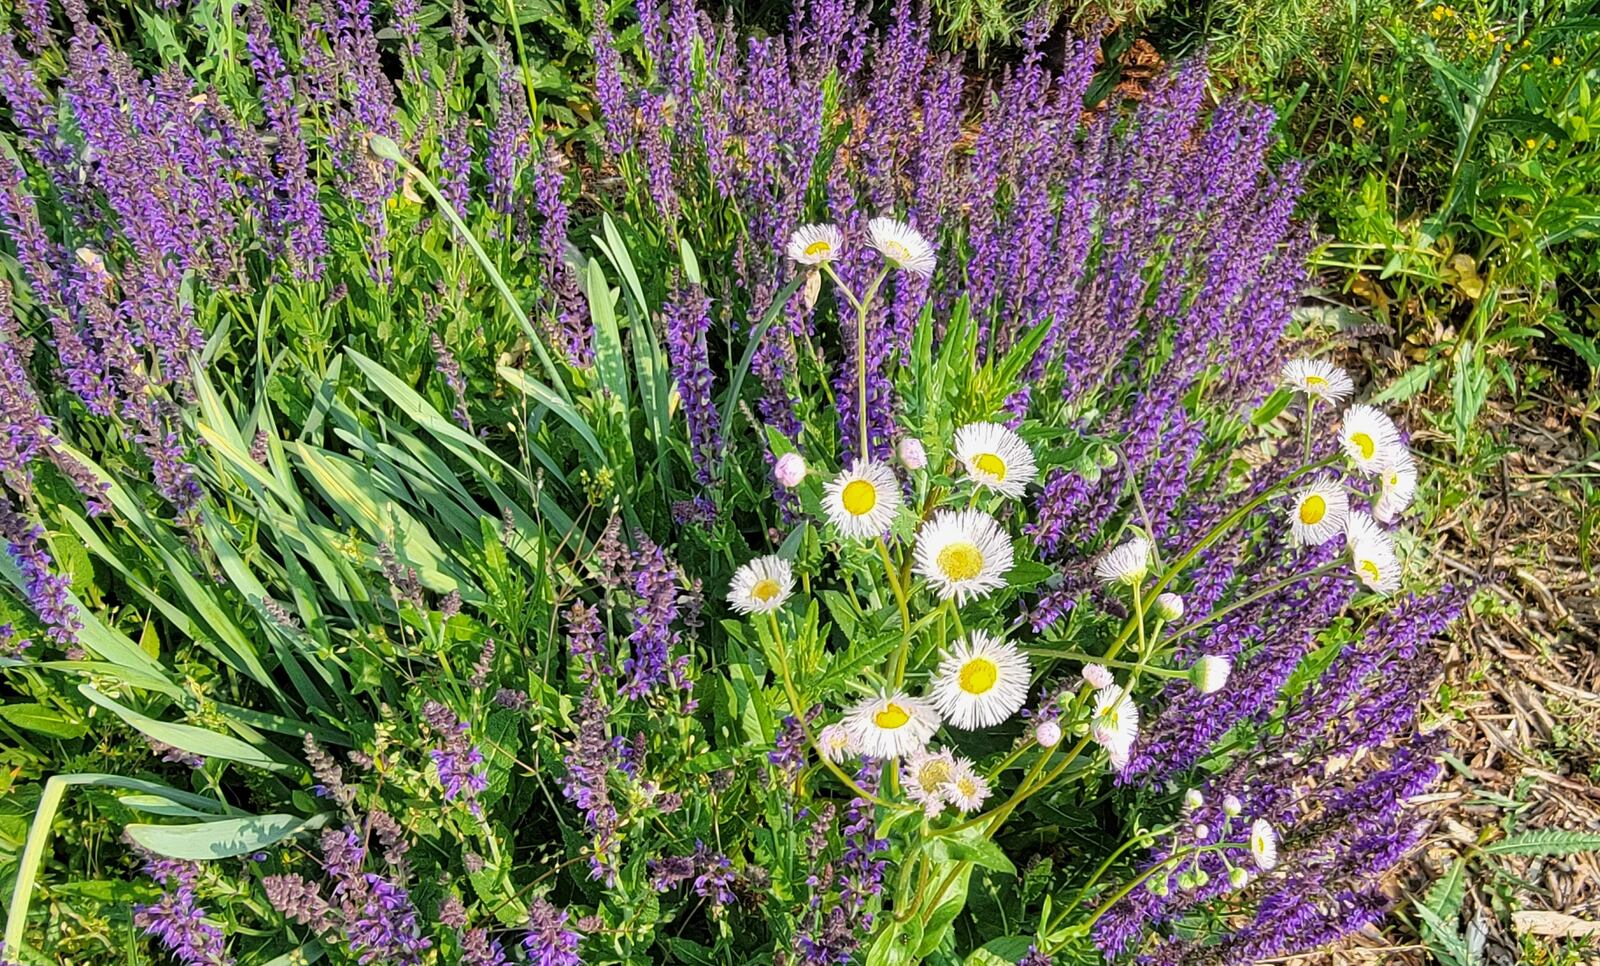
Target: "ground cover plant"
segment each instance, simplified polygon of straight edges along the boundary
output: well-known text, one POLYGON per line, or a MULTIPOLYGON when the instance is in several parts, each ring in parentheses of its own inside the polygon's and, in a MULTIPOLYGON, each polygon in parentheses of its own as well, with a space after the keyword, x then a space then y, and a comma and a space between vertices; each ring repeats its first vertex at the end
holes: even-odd
POLYGON ((903 3, 880 29, 847 3, 799 5, 783 36, 746 36, 688 4, 591 13, 594 105, 535 69, 523 40, 467 8, 205 4, 127 16, 74 2, 22 7, 0 51, 5 112, 4 280, 6 636, 5 958, 17 962, 117 962, 132 949, 174 962, 909 962, 1248 961, 1322 946, 1384 914, 1382 880, 1420 834, 1406 802, 1438 778, 1442 740, 1420 713, 1438 670, 1421 653, 1463 607, 1461 588, 1420 586, 1408 510, 1418 478, 1400 427, 1290 331, 1312 246, 1299 163, 1272 163, 1274 114, 1240 99, 1209 104, 1203 63, 1167 71, 1137 106, 1090 95, 1095 47, 1032 34, 1021 60, 986 83, 935 49, 927 17, 903 3))

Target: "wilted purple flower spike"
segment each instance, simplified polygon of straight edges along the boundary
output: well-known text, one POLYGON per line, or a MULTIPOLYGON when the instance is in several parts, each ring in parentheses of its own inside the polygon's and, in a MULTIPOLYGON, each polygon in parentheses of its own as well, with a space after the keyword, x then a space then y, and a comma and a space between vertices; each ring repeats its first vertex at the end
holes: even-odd
POLYGON ((591 326, 576 267, 568 259, 568 225, 570 210, 562 195, 565 179, 562 169, 563 160, 554 142, 546 143, 534 180, 535 202, 542 221, 539 233, 541 250, 540 257, 552 303, 553 324, 546 326, 546 331, 556 350, 574 366, 585 367, 592 363, 591 326))
POLYGON ((534 900, 531 906, 527 934, 523 941, 523 946, 534 966, 580 966, 581 961, 578 951, 582 936, 568 925, 569 915, 566 910, 556 908, 542 897, 534 900))
POLYGON ((580 600, 572 604, 566 617, 570 656, 580 679, 586 683, 594 683, 600 676, 614 673, 610 665, 605 629, 598 608, 590 606, 580 600))
POLYGON ((713 382, 707 340, 710 327, 710 299, 701 287, 683 283, 674 292, 664 309, 668 356, 673 375, 677 381, 689 430, 690 448, 696 478, 702 485, 710 485, 715 477, 717 456, 722 446, 720 419, 713 398, 713 382))
POLYGON ((318 887, 297 874, 265 876, 262 881, 263 889, 270 905, 288 919, 311 928, 319 934, 334 927, 334 917, 331 907, 321 896, 318 887))
POLYGON ((343 809, 347 809, 355 802, 356 790, 345 784, 341 767, 326 750, 324 750, 308 732, 303 739, 303 750, 313 775, 317 782, 313 789, 315 793, 332 801, 343 809))
POLYGON ((581 701, 576 717, 577 734, 566 758, 568 773, 563 789, 563 795, 582 812, 591 835, 591 876, 609 884, 614 881, 620 865, 620 842, 617 835, 618 812, 610 797, 609 776, 614 764, 613 746, 606 734, 608 710, 600 701, 592 685, 581 701))
POLYGON ((487 930, 482 927, 473 927, 464 933, 461 940, 461 966, 507 966, 510 961, 501 943, 490 936, 487 930))
POLYGON ((444 378, 453 395, 454 401, 452 416, 456 423, 469 432, 473 431, 471 419, 467 409, 467 385, 460 366, 454 355, 437 333, 429 333, 435 360, 435 368, 444 378))

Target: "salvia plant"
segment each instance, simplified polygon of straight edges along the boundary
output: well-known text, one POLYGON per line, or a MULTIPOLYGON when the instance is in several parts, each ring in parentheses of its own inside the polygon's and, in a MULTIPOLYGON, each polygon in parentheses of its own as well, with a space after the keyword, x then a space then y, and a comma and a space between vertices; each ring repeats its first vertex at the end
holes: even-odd
POLYGON ((131 945, 175 963, 853 963, 1248 962, 1326 945, 1385 914, 1383 878, 1419 840, 1407 803, 1437 778, 1442 748, 1419 712, 1434 683, 1426 648, 1463 606, 1458 589, 1413 592, 1407 513, 1420 476, 1397 425, 1289 330, 1312 241, 1295 213, 1301 169, 1270 164, 1273 116, 1241 100, 1208 105, 1203 68, 1178 67, 1135 105, 1092 102, 1093 45, 1051 50, 1036 27, 1020 60, 984 85, 931 46, 927 16, 902 2, 882 31, 846 0, 800 3, 786 35, 747 39, 689 3, 592 12, 593 95, 547 103, 523 42, 458 6, 226 3, 95 19, 81 0, 28 0, 0 44, 0 216, 10 251, 0 289, 5 626, 7 962, 121 962, 131 945))

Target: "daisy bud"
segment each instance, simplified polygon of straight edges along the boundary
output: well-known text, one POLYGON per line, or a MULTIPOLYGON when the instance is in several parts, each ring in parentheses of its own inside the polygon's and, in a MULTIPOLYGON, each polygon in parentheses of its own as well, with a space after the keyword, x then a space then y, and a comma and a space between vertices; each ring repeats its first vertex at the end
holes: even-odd
POLYGON ((1194 870, 1192 881, 1197 888, 1203 887, 1209 883, 1210 879, 1209 874, 1204 869, 1197 866, 1194 870))
POLYGON ((1089 664, 1084 666, 1082 673, 1084 681, 1097 690, 1110 686, 1114 681, 1112 673, 1104 666, 1097 664, 1089 664))
POLYGON ((803 297, 805 306, 808 310, 814 308, 820 295, 822 276, 819 271, 811 271, 807 275, 803 288, 803 297))
POLYGON ((1188 789, 1184 795, 1184 805, 1186 809, 1191 810, 1200 808, 1204 803, 1204 799, 1202 793, 1197 789, 1188 789))
POLYGON ((1167 876, 1157 876, 1146 881, 1146 888, 1152 894, 1159 897, 1163 897, 1169 894, 1169 885, 1167 876))
POLYGON ((1208 825, 1202 823, 1195 825, 1194 833, 1197 842, 1207 842, 1211 836, 1211 831, 1208 825))
POLYGON ((785 454, 778 459, 774 471, 774 475, 780 485, 788 489, 792 489, 800 484, 804 479, 807 473, 807 467, 804 459, 798 452, 790 452, 785 454))
POLYGON ((1200 658, 1192 667, 1189 676, 1194 686, 1204 694, 1213 694, 1225 686, 1231 672, 1231 660, 1219 656, 1207 655, 1200 658))
POLYGON ((1154 613, 1162 620, 1168 622, 1179 620, 1184 615, 1184 601, 1180 595, 1170 592, 1164 592, 1158 595, 1154 603, 1154 613))
POLYGON ((1234 867, 1229 870, 1228 876, 1230 887, 1236 890, 1241 889, 1248 883, 1249 877, 1248 873, 1243 867, 1234 867))
POLYGON ((1182 891, 1190 891, 1195 888, 1196 880, 1192 871, 1187 869, 1176 876, 1178 888, 1182 891))
POLYGON ((1039 723, 1035 729, 1035 740, 1042 747, 1047 749, 1055 747, 1061 741, 1062 733, 1059 723, 1053 719, 1039 723))
POLYGON ((1224 797, 1222 801, 1222 807, 1224 814, 1231 818, 1236 817, 1242 812, 1242 802, 1235 796, 1230 794, 1224 797))
POLYGON ((1099 451, 1095 457, 1097 466, 1103 469, 1109 469, 1115 467, 1119 461, 1119 457, 1117 451, 1110 447, 1106 447, 1099 451))
POLYGON ((919 439, 912 437, 904 437, 898 445, 898 456, 904 466, 909 470, 918 470, 924 468, 927 464, 927 454, 924 446, 919 439))

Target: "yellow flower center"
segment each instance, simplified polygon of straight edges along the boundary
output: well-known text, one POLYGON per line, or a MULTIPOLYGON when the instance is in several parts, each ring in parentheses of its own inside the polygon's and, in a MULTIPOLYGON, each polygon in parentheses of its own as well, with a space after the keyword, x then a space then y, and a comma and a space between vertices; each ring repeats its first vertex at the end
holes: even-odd
POLYGON ((781 587, 777 580, 766 578, 759 581, 751 588, 750 596, 757 601, 765 603, 772 600, 780 594, 781 587))
POLYGON ((1299 518, 1302 523, 1309 526, 1317 524, 1325 517, 1327 510, 1327 504, 1325 498, 1318 494, 1311 494, 1302 501, 1299 510, 1299 518))
POLYGON ((916 778, 918 785, 924 790, 930 792, 935 791, 942 785, 949 781, 951 777, 951 770, 948 764, 941 758, 935 758, 927 761, 919 768, 916 778))
POLYGON ((973 543, 964 541, 950 543, 939 551, 936 562, 941 572, 951 581, 964 581, 973 579, 981 573, 984 565, 984 557, 980 549, 973 543))
POLYGON ((973 465, 979 471, 992 477, 998 482, 1004 482, 1007 475, 1007 465, 998 455, 990 453, 980 453, 973 458, 973 465))
POLYGON ((873 719, 877 726, 885 730, 896 730, 909 722, 911 717, 908 711, 898 704, 891 702, 874 714, 873 719))
POLYGON ((955 782, 957 790, 963 797, 969 798, 975 796, 977 792, 977 787, 975 782, 970 778, 966 777, 962 777, 955 782))
POLYGON ((1376 451, 1376 443, 1372 436, 1363 432, 1356 432, 1350 436, 1351 442, 1360 453, 1363 459, 1369 460, 1375 457, 1376 451))
POLYGON ((994 687, 998 676, 998 666, 988 658, 974 658, 963 665, 959 671, 958 682, 961 689, 970 694, 979 695, 987 693, 994 687))
POLYGON ((1328 381, 1322 377, 1309 374, 1305 376, 1305 382, 1308 387, 1323 387, 1328 385, 1328 381))
POLYGON ((1381 577, 1380 569, 1375 561, 1369 559, 1357 561, 1357 569, 1372 582, 1377 582, 1381 577))
POLYGON ((818 240, 805 247, 804 252, 805 256, 814 256, 828 253, 832 251, 832 244, 825 240, 818 240))
POLYGON ((893 262, 904 264, 909 261, 911 253, 905 245, 895 240, 884 240, 882 244, 882 253, 893 262))
POLYGON ((861 516, 871 512, 878 502, 877 489, 872 482, 858 479, 850 482, 842 489, 841 501, 846 512, 854 516, 861 516))

